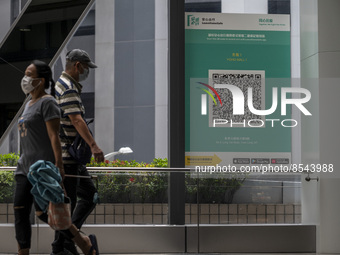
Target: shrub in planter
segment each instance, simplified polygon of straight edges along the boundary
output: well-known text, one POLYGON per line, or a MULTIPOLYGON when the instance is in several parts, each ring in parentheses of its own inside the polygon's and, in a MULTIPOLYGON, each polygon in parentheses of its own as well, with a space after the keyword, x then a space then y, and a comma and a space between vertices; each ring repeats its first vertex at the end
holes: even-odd
MULTIPOLYGON (((168 174, 163 172, 115 172, 114 174, 108 173, 99 176, 99 193, 102 202, 109 203, 167 203, 168 174)), ((241 187, 245 179, 245 175, 224 176, 217 178, 200 178, 198 187, 198 178, 192 177, 190 173, 186 173, 185 177, 186 195, 186 203, 197 203, 197 197, 200 203, 232 203, 235 192, 241 187)), ((119 161, 121 160, 108 161, 98 164, 93 161, 88 166, 115 167, 168 167, 168 163, 167 159, 155 159, 149 164, 143 162, 139 163, 135 161, 119 161)))
POLYGON ((114 174, 109 173, 107 174, 103 174, 98 176, 98 184, 99 182, 98 192, 100 197, 100 201, 104 203, 132 203, 130 202, 139 203, 166 203, 167 180, 167 176, 163 173, 153 172, 141 173, 117 172, 114 174))
POLYGON ((16 166, 19 159, 19 155, 18 155, 14 153, 9 153, 11 154, 0 154, 0 167, 9 166, 16 166))
MULTIPOLYGON (((98 190, 101 202, 110 203, 128 203, 132 202, 137 203, 167 203, 167 174, 159 172, 116 172, 114 173, 106 172, 98 175, 98 181, 99 185, 98 190)), ((101 163, 97 163, 92 160, 87 166, 102 167, 167 167, 168 163, 167 159, 156 158, 150 163, 145 163, 143 162, 139 163, 133 160, 131 161, 122 161, 118 159, 113 161, 106 161, 101 163)))
POLYGON ((186 202, 191 203, 224 203, 228 204, 232 203, 235 192, 241 187, 247 175, 241 174, 229 176, 217 176, 205 177, 197 178, 188 173, 185 178, 186 188, 186 202))
POLYGON ((12 172, 4 171, 0 171, 0 203, 9 203, 13 201, 14 189, 14 173, 12 172))
MULTIPOLYGON (((98 189, 101 202, 106 203, 167 203, 168 173, 162 172, 117 172, 111 173, 106 171, 98 174, 98 189)), ((240 175, 230 176, 227 178, 200 178, 199 180, 187 172, 185 176, 186 200, 187 203, 197 203, 197 197, 200 203, 232 203, 233 197, 236 191, 242 186, 245 176, 240 175)), ((101 163, 97 163, 92 160, 87 166, 94 167, 168 167, 168 159, 156 158, 150 163, 131 161, 122 161, 118 159, 113 161, 106 161, 101 163)), ((0 171, 0 202, 12 201, 14 186, 14 177, 13 172, 0 171)), ((16 166, 19 156, 12 152, 11 154, 0 155, 0 166, 16 166)))
MULTIPOLYGON (((0 171, 0 203, 8 203, 13 201, 14 189, 14 173, 9 171, 0 171)), ((1 167, 8 166, 16 166, 18 161, 19 157, 18 155, 14 153, 9 153, 11 154, 0 154, 0 165, 1 167)))

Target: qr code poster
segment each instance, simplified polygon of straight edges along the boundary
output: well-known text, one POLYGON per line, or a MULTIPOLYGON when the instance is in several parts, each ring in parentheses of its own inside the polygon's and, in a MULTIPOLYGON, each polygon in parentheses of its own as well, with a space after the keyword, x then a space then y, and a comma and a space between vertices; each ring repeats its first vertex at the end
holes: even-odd
POLYGON ((257 115, 251 112, 248 106, 248 92, 250 87, 252 94, 252 99, 251 101, 254 108, 258 110, 265 110, 265 70, 209 70, 209 85, 215 89, 221 100, 219 104, 215 103, 218 99, 216 94, 214 94, 215 100, 209 96, 209 127, 229 127, 236 128, 249 127, 250 120, 252 127, 257 126, 260 128, 265 128, 265 116, 257 115), (244 98, 244 114, 240 115, 234 115, 234 101, 233 94, 227 85, 234 85, 242 91, 244 98))
POLYGON ((291 49, 290 16, 286 15, 228 14, 222 13, 187 13, 186 15, 185 42, 185 103, 184 107, 185 113, 185 150, 190 160, 190 165, 206 163, 207 159, 218 157, 222 160, 219 164, 230 164, 237 158, 281 158, 290 159, 289 155, 292 150, 292 133, 295 122, 291 121, 292 117, 291 104, 287 104, 286 111, 283 115, 282 108, 282 88, 291 87, 291 49), (281 153, 276 156, 272 153, 281 153))

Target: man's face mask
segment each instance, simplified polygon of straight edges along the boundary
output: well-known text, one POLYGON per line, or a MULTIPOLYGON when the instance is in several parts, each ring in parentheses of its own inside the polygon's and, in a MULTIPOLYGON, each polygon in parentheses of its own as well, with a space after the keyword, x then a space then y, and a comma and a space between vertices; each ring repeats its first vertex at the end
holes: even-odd
POLYGON ((89 70, 88 68, 84 68, 83 65, 80 64, 82 67, 84 71, 82 72, 84 73, 79 73, 79 81, 83 81, 87 79, 89 74, 89 70))

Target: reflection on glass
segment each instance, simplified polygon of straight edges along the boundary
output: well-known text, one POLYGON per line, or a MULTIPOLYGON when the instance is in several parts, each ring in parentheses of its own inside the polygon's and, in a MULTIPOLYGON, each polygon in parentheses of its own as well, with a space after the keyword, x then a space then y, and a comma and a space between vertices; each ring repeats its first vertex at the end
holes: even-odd
POLYGON ((88 224, 168 224, 168 173, 160 172, 114 172, 116 173, 106 172, 98 175, 98 191, 101 204, 97 206, 95 211, 89 217, 86 222, 88 224))
MULTIPOLYGON (((296 224, 301 223, 301 176, 298 174, 247 174, 244 179, 240 178, 236 179, 223 173, 218 176, 214 176, 204 175, 199 178, 186 178, 186 194, 185 223, 190 224, 296 224)), ((201 1, 191 0, 185 0, 185 12, 224 13, 239 13, 241 16, 247 13, 290 14, 290 1, 262 0, 243 1, 235 0, 205 0, 201 1)), ((225 65, 219 65, 215 63, 214 69, 226 69, 225 65)), ((195 146, 194 141, 191 141, 191 146, 195 146)), ((240 52, 234 51, 236 56, 240 52)), ((200 111, 200 108, 196 107, 195 110, 200 111)), ((195 141, 202 141, 201 137, 195 141)), ((198 45, 193 45, 194 50, 198 45)), ((190 96, 194 93, 191 89, 190 96)), ((197 100, 202 100, 200 96, 197 100)))
MULTIPOLYGON (((241 174, 234 175, 222 174, 214 176, 198 176, 191 173, 186 173, 185 182, 185 224, 201 224, 301 224, 301 207, 300 194, 301 184, 299 175, 289 175, 281 176, 241 174)), ((170 172, 138 172, 102 170, 102 172, 91 172, 96 177, 95 182, 98 188, 100 203, 87 219, 86 224, 155 224, 168 225, 168 180, 170 172)), ((13 172, 0 170, 0 205, 7 208, 11 208, 13 200, 14 180, 13 172)), ((13 223, 13 210, 1 210, 0 215, 0 223, 13 223)), ((13 157, 5 156, 0 160, 5 163, 13 157)))
MULTIPOLYGON (((301 202, 300 197, 301 183, 300 176, 292 174, 262 175, 256 174, 230 175, 222 173, 214 177, 210 177, 206 175, 199 179, 198 189, 199 219, 200 224, 301 224, 301 202)), ((187 217, 187 224, 197 224, 198 219, 192 216, 192 211, 198 210, 196 206, 192 204, 190 208, 190 213, 186 212, 186 216, 190 214, 191 218, 187 217)))

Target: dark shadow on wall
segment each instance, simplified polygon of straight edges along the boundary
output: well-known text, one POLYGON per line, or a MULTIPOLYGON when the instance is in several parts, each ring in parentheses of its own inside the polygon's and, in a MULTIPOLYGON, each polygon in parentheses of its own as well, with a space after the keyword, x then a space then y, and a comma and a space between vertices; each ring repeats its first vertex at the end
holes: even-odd
POLYGON ((290 0, 268 0, 268 14, 290 14, 290 0))
POLYGON ((185 6, 185 12, 206 12, 221 13, 221 1, 215 1, 217 2, 212 2, 194 3, 186 3, 185 6))

